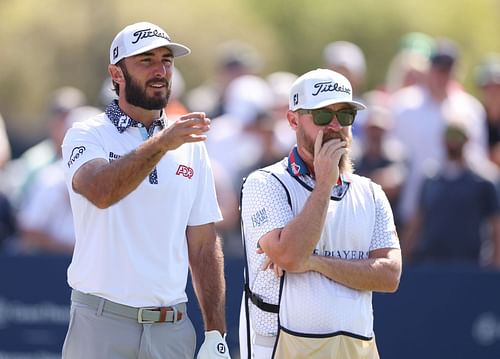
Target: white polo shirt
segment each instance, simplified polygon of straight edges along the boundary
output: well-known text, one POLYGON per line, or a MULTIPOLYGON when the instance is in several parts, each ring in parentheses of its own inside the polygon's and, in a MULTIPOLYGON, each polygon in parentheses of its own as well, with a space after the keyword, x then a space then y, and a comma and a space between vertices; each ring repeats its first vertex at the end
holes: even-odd
MULTIPOLYGON (((114 122, 104 113, 86 121, 77 123, 67 132, 62 148, 66 174, 66 180, 74 215, 76 242, 73 258, 68 270, 68 283, 74 289, 103 297, 112 301, 136 307, 153 306, 166 306, 188 301, 185 291, 188 272, 188 245, 185 232, 187 226, 194 226, 219 221, 222 217, 216 199, 214 181, 208 156, 204 143, 187 143, 172 151, 167 152, 150 175, 133 191, 117 203, 106 209, 99 209, 82 196, 74 192, 71 185, 74 174, 84 163, 97 158, 113 161, 127 154, 144 142, 144 128, 136 127, 120 127, 122 120, 135 122, 126 116, 116 117, 114 122)), ((155 134, 161 128, 155 127, 155 134)), ((115 111, 120 110, 115 103, 115 111)))

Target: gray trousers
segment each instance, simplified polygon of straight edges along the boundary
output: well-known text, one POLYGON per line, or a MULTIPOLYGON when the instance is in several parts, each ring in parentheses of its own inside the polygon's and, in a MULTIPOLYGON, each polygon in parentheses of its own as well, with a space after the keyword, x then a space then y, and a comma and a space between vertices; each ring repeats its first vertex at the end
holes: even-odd
POLYGON ((196 343, 196 333, 191 321, 187 315, 181 321, 174 323, 141 324, 134 320, 108 313, 88 307, 82 304, 73 302, 71 306, 69 329, 63 346, 62 359, 146 359, 194 359, 196 343))

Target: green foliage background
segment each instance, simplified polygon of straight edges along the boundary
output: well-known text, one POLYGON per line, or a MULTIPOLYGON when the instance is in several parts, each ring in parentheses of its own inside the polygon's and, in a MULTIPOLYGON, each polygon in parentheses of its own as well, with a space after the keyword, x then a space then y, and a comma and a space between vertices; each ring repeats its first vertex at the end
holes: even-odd
POLYGON ((11 132, 20 132, 28 122, 34 134, 42 129, 46 102, 50 91, 62 85, 74 85, 84 90, 91 101, 97 103, 98 93, 107 73, 109 45, 116 32, 129 23, 143 20, 158 23, 177 41, 187 44, 193 51, 192 55, 178 60, 176 64, 182 72, 189 88, 204 82, 213 75, 215 68, 215 46, 226 40, 239 39, 250 43, 258 49, 265 60, 263 75, 279 69, 299 73, 322 65, 322 48, 333 40, 349 40, 358 44, 364 50, 368 64, 366 90, 384 81, 388 64, 398 48, 401 35, 411 31, 421 31, 433 36, 446 36, 455 39, 462 49, 461 73, 463 82, 469 91, 476 92, 471 71, 485 53, 500 52, 500 0, 341 0, 221 0, 213 1, 191 0, 152 0, 134 1, 112 0, 0 0, 0 109, 11 132))

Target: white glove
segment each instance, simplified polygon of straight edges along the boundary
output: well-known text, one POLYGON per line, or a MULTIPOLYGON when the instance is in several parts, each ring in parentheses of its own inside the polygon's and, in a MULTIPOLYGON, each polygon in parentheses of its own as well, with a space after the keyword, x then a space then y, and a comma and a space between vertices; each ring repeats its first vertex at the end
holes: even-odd
POLYGON ((226 335, 222 336, 218 330, 213 330, 205 332, 205 339, 198 352, 197 359, 230 359, 230 356, 227 344, 225 340, 226 335))

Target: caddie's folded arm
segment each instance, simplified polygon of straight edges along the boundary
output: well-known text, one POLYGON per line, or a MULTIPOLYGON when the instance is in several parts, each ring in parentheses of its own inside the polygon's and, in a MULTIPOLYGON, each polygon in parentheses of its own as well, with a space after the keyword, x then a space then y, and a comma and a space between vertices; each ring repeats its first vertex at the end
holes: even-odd
POLYGON ((402 269, 401 250, 398 248, 381 248, 369 252, 369 258, 362 260, 349 260, 323 256, 311 255, 307 264, 302 271, 312 270, 320 273, 337 282, 353 289, 364 291, 391 292, 395 292, 399 285, 402 269))
POLYGON ((266 234, 259 239, 259 245, 275 264, 284 269, 292 271, 303 266, 304 262, 308 260, 309 255, 314 249, 320 238, 327 214, 332 189, 339 177, 339 162, 342 155, 346 153, 345 141, 337 139, 323 143, 323 130, 320 130, 316 136, 314 147, 314 158, 313 162, 315 179, 316 184, 305 204, 301 212, 281 229, 274 230, 266 234))
POLYGON ((201 134, 209 130, 209 120, 205 118, 203 113, 193 113, 182 117, 171 126, 164 129, 144 142, 134 150, 121 158, 111 162, 101 159, 91 160, 80 167, 73 177, 72 183, 74 191, 82 195, 99 208, 104 209, 118 202, 134 190, 154 168, 167 151, 172 150, 187 142, 202 141, 207 137, 201 134))
POLYGON ((260 238, 258 243, 260 247, 273 262, 285 270, 294 271, 298 268, 302 267, 304 262, 308 260, 309 254, 312 253, 320 237, 323 228, 330 199, 331 185, 325 185, 323 186, 316 186, 307 200, 302 211, 282 228, 275 229, 267 233, 260 238))

